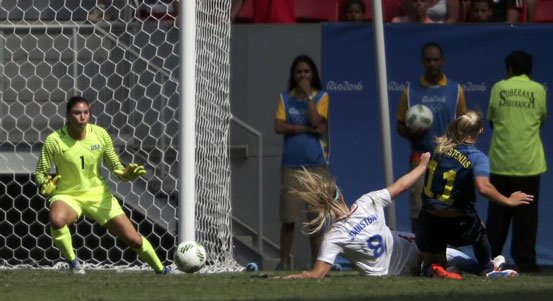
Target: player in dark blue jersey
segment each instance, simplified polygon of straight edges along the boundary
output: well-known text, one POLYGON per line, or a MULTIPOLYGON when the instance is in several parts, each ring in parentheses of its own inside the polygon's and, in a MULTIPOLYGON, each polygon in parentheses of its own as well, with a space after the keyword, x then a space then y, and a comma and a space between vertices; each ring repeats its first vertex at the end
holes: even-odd
POLYGON ((436 138, 436 147, 426 170, 424 187, 422 195, 423 206, 419 216, 421 227, 417 233, 416 240, 417 245, 424 257, 423 270, 423 275, 430 275, 434 265, 446 267, 446 249, 448 244, 455 246, 472 245, 476 259, 481 266, 483 274, 493 271, 490 248, 485 229, 475 210, 476 195, 475 190, 492 201, 508 206, 515 206, 528 204, 533 200, 533 196, 518 191, 506 197, 497 191, 489 181, 489 161, 486 155, 477 149, 474 144, 483 131, 482 118, 480 113, 475 111, 468 111, 450 124, 444 136, 436 138))

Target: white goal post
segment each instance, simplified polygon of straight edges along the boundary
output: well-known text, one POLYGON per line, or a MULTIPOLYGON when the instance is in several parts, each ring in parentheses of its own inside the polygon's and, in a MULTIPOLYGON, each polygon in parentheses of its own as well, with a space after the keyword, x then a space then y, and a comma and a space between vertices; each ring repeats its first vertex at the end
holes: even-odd
MULTIPOLYGON (((120 182, 103 170, 115 194, 141 234, 148 238, 165 264, 170 263, 177 243, 182 240, 196 240, 205 246, 208 256, 204 272, 235 271, 241 268, 233 258, 230 191, 229 127, 231 118, 229 96, 230 0, 191 1, 153 0, 130 1, 110 0, 106 6, 96 6, 95 1, 37 1, 7 0, 0 3, 0 268, 27 267, 45 268, 56 267, 62 260, 49 235, 47 200, 40 196, 32 177, 43 141, 50 132, 63 126, 65 119, 65 103, 72 95, 81 95, 90 100, 93 122, 107 129, 124 164, 136 162, 144 165, 148 171, 147 175, 131 183, 120 182), (188 25, 193 16, 196 25, 188 25)), ((115 268, 144 267, 135 253, 95 223, 85 218, 71 228, 75 250, 87 268, 115 268)))

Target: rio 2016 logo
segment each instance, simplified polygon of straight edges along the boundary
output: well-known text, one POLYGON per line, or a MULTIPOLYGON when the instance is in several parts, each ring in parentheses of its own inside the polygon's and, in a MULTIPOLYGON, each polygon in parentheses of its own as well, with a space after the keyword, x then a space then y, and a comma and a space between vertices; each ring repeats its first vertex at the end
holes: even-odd
POLYGON ((326 90, 329 91, 349 91, 358 92, 363 91, 364 87, 362 82, 358 81, 357 83, 353 83, 346 80, 346 81, 339 82, 331 81, 327 82, 326 86, 326 90))

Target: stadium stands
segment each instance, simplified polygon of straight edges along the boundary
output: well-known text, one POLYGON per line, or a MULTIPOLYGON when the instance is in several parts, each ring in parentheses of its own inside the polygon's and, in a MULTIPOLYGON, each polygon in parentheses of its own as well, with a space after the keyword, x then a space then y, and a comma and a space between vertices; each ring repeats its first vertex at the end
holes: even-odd
MULTIPOLYGON (((382 0, 383 18, 384 22, 390 22, 393 18, 397 16, 404 15, 404 13, 401 8, 401 0, 382 0)), ((372 20, 373 16, 372 11, 372 5, 371 0, 362 0, 365 4, 367 11, 367 16, 368 20, 372 20)), ((344 2, 346 1, 341 1, 344 2)))
MULTIPOLYGON (((342 19, 342 14, 343 8, 347 0, 295 0, 295 14, 296 22, 302 23, 311 22, 336 22, 342 19)), ((549 22, 553 22, 553 0, 536 0, 533 22, 539 22, 544 23, 549 22)), ((402 7, 401 0, 382 0, 383 18, 384 22, 390 22, 394 17, 405 15, 405 12, 402 7)), ((235 21, 237 23, 253 23, 254 0, 245 0, 239 15, 235 21)), ((459 22, 466 22, 468 10, 470 3, 468 0, 462 0, 459 15, 459 22)), ((373 20, 372 4, 372 0, 363 0, 366 7, 366 16, 368 21, 373 20)), ((524 6, 519 22, 526 22, 526 8, 524 6)))
POLYGON ((537 0, 535 6, 533 21, 534 22, 553 22, 553 0, 537 0))
POLYGON ((239 14, 236 20, 234 21, 237 23, 252 23, 253 21, 253 16, 254 12, 253 7, 253 1, 255 0, 244 0, 244 2, 239 14))
MULTIPOLYGON (((401 0, 382 0, 383 16, 383 20, 386 22, 390 22, 394 17, 399 16, 405 14, 401 7, 401 0)), ((373 17, 372 10, 372 0, 363 0, 366 8, 366 16, 368 21, 371 21, 373 17)), ((339 4, 339 9, 340 19, 342 19, 343 8, 347 0, 338 0, 339 4)))
MULTIPOLYGON (((311 22, 336 22, 340 20, 342 16, 342 11, 346 0, 295 0, 295 12, 296 22, 302 23, 311 22)), ((383 14, 383 18, 385 22, 390 22, 395 16, 404 15, 404 13, 401 7, 401 0, 382 0, 383 14)), ((253 23, 254 7, 254 0, 245 0, 237 18, 234 22, 237 23, 253 23)), ((372 21, 372 5, 371 0, 362 0, 365 4, 367 12, 367 20, 372 21)))
POLYGON ((295 0, 295 14, 297 22, 333 22, 338 21, 339 11, 339 1, 335 0, 295 0))

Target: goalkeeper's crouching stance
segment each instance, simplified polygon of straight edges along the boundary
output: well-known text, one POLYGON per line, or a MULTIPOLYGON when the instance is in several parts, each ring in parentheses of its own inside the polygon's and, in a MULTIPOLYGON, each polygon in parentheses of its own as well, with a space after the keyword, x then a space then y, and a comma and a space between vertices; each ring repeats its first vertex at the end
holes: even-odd
POLYGON ((149 264, 156 273, 165 274, 171 272, 170 267, 164 267, 148 240, 140 235, 122 209, 116 198, 111 194, 107 183, 100 173, 100 166, 103 160, 108 169, 124 181, 131 181, 147 173, 143 166, 133 163, 125 167, 120 162, 118 156, 115 152, 112 140, 104 128, 88 123, 90 118, 90 104, 84 97, 76 96, 69 99, 66 106, 66 112, 67 122, 65 126, 55 131, 48 136, 43 146, 35 174, 35 181, 39 185, 41 194, 49 198, 50 216, 50 229, 53 242, 67 261, 73 273, 84 274, 84 270, 81 266, 73 249, 71 235, 68 226, 75 223, 83 214, 96 221, 117 237, 120 238, 138 254, 140 259, 149 264), (48 174, 54 164, 57 175, 53 177, 48 174))

